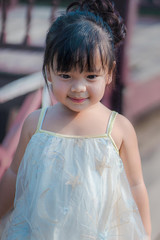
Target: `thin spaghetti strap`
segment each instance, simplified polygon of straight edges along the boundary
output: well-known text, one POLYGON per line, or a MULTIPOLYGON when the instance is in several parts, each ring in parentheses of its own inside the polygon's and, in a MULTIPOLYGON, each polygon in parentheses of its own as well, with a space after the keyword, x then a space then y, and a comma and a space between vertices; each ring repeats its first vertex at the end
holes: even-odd
POLYGON ((114 122, 117 115, 117 112, 113 111, 112 111, 110 115, 108 124, 106 133, 108 134, 106 135, 110 135, 111 134, 114 122))
POLYGON ((42 108, 39 118, 39 119, 37 127, 37 131, 41 130, 43 122, 47 109, 48 108, 42 108))

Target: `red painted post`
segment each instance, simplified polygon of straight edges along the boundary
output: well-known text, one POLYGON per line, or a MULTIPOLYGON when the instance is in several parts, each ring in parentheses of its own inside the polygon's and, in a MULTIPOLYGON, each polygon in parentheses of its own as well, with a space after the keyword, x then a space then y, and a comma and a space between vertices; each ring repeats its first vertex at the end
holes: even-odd
POLYGON ((0 44, 2 44, 6 43, 6 26, 7 16, 8 10, 7 12, 9 2, 7 1, 9 0, 2 0, 1 4, 2 8, 1 6, 2 16, 1 14, 2 20, 2 30, 0 40, 0 44))
POLYGON ((10 6, 11 8, 16 6, 18 4, 19 0, 10 0, 10 6))
MULTIPOLYGON (((111 100, 111 104, 112 108, 120 113, 124 112, 123 111, 123 98, 124 82, 125 74, 127 73, 128 68, 126 65, 124 70, 124 66, 126 54, 126 50, 127 38, 123 43, 118 50, 117 57, 117 67, 115 83, 115 90, 114 88, 112 93, 111 100)), ((124 20, 124 21, 127 26, 128 20, 128 12, 129 6, 132 0, 115 0, 115 6, 124 20)), ((128 61, 127 64, 128 66, 128 61)))
POLYGON ((29 34, 31 25, 32 11, 33 6, 34 2, 34 0, 28 0, 27 17, 26 15, 26 35, 24 41, 24 45, 26 46, 30 45, 30 36, 29 34))
POLYGON ((117 68, 116 73, 115 86, 112 91, 112 93, 111 93, 106 90, 104 97, 102 102, 106 105, 110 105, 112 109, 113 109, 121 113, 123 112, 123 92, 128 82, 129 74, 129 70, 128 63, 129 63, 127 54, 127 50, 129 46, 132 32, 132 29, 135 19, 137 7, 137 0, 114 0, 115 5, 116 9, 120 12, 120 14, 124 20, 127 27, 127 36, 125 40, 123 45, 121 45, 118 51, 117 58, 117 68))

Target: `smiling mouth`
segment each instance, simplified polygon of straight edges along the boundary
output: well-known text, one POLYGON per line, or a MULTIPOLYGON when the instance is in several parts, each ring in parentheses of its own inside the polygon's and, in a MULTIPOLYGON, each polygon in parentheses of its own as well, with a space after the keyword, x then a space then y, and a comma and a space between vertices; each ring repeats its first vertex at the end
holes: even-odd
POLYGON ((82 103, 88 99, 89 98, 76 98, 68 97, 70 100, 76 103, 82 103))

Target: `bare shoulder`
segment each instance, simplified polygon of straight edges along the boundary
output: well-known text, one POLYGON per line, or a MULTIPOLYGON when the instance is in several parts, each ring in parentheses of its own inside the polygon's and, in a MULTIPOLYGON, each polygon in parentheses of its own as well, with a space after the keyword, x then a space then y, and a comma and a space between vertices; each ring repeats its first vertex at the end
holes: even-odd
POLYGON ((40 115, 41 111, 41 109, 37 109, 39 110, 36 110, 28 115, 24 122, 22 130, 22 132, 25 131, 29 137, 30 139, 32 136, 36 131, 40 115))
POLYGON ((118 114, 117 117, 117 124, 121 131, 121 132, 123 139, 124 140, 130 136, 130 137, 135 135, 135 131, 133 126, 131 122, 124 116, 120 114, 118 114))
POLYGON ((41 110, 40 108, 39 110, 37 110, 28 115, 28 116, 25 120, 22 129, 21 134, 17 148, 11 165, 10 168, 15 174, 17 174, 19 166, 25 152, 27 145, 29 142, 32 136, 35 132, 36 131, 39 118, 41 110))
POLYGON ((143 182, 143 176, 142 172, 141 161, 138 144, 136 133, 134 128, 131 122, 125 117, 119 114, 118 113, 117 120, 117 125, 120 130, 120 132, 122 140, 121 146, 119 150, 120 156, 123 162, 124 166, 129 182, 131 186, 135 186, 135 185, 143 182))
POLYGON ((131 122, 124 116, 120 114, 117 114, 114 125, 112 132, 112 136, 115 141, 118 148, 120 150, 123 145, 124 147, 124 143, 129 143, 131 141, 135 141, 136 139, 136 134, 133 126, 131 122))
POLYGON ((138 161, 140 160, 138 144, 136 133, 134 128, 131 122, 125 117, 119 114, 118 113, 117 120, 117 125, 120 130, 121 140, 121 145, 119 151, 120 149, 120 155, 125 164, 125 162, 135 162, 135 159, 132 158, 134 158, 138 159, 138 161))

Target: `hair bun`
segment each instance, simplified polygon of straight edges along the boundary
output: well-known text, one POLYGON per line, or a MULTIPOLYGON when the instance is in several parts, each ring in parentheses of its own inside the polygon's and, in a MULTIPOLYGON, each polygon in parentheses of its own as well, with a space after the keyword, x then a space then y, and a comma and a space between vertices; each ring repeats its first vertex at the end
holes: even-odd
POLYGON ((88 11, 100 16, 103 20, 105 22, 108 24, 112 31, 112 34, 114 38, 114 45, 116 46, 125 38, 126 34, 126 27, 123 20, 120 15, 118 11, 115 9, 114 4, 114 3, 108 0, 81 0, 78 2, 74 2, 69 5, 67 9, 67 12, 76 11, 76 10, 85 11, 83 12, 88 11))

